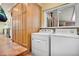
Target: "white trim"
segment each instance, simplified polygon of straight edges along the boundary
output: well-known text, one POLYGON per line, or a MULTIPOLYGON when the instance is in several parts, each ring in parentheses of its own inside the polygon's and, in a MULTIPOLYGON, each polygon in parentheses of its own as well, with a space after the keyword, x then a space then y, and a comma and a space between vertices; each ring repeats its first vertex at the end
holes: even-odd
POLYGON ((44 26, 42 27, 47 27, 47 14, 48 13, 44 12, 44 26))

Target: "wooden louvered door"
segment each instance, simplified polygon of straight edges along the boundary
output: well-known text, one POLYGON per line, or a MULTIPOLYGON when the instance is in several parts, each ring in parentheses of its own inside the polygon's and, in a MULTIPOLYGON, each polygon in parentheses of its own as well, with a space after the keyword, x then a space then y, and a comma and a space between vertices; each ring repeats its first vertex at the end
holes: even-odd
POLYGON ((31 49, 31 35, 33 32, 37 32, 39 30, 40 26, 40 7, 38 5, 29 3, 27 4, 18 4, 13 8, 11 12, 12 12, 12 26, 13 24, 12 31, 12 37, 13 41, 25 47, 30 51, 31 49))

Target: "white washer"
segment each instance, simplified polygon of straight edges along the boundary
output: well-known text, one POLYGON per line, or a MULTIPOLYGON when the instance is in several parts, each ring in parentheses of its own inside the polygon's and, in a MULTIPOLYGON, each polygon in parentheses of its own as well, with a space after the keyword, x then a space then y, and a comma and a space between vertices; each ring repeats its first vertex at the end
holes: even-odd
POLYGON ((79 36, 78 35, 74 35, 60 34, 52 34, 51 37, 51 55, 54 56, 79 56, 79 36))
POLYGON ((49 40, 50 42, 50 32, 45 33, 47 32, 40 32, 38 33, 32 33, 32 55, 37 56, 49 56, 50 54, 50 47, 49 44, 50 46, 49 40))

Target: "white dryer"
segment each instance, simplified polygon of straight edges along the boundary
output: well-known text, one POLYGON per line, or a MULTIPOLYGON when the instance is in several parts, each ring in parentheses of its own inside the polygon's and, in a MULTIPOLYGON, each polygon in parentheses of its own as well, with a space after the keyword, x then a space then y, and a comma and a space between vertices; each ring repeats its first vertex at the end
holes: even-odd
POLYGON ((51 37, 51 55, 54 56, 79 56, 79 36, 78 35, 74 35, 60 34, 52 34, 51 37))
POLYGON ((52 32, 47 30, 47 33, 46 30, 44 30, 37 33, 32 33, 32 55, 35 56, 49 56, 50 54, 50 42, 49 44, 50 40, 50 34, 54 32, 52 32))

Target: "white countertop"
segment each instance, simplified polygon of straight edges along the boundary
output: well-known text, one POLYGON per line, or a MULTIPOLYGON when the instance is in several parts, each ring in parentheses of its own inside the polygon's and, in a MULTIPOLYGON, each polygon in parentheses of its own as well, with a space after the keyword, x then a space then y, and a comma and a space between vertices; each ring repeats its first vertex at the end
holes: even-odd
POLYGON ((58 27, 40 27, 40 29, 75 29, 79 28, 79 26, 62 26, 58 27))

